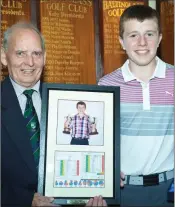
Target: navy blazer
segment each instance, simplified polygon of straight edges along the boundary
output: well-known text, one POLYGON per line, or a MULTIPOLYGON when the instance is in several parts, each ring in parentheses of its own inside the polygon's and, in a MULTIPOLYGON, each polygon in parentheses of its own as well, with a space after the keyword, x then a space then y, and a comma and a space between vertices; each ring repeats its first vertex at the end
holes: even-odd
POLYGON ((18 206, 27 207, 31 206, 34 194, 35 191, 36 193, 38 180, 37 173, 30 142, 30 137, 28 132, 26 128, 26 121, 22 113, 16 94, 9 77, 8 77, 1 83, 1 99, 2 97, 1 106, 1 145, 2 151, 1 158, 1 200, 2 206, 18 206))

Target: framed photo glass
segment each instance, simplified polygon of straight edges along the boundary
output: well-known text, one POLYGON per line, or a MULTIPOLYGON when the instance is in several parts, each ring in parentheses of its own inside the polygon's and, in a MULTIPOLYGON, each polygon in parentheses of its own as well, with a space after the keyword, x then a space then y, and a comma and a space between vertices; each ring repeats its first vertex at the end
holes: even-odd
POLYGON ((39 178, 38 191, 45 196, 54 197, 57 204, 77 204, 86 203, 92 197, 100 195, 106 200, 108 204, 120 204, 120 91, 119 87, 90 85, 72 85, 44 83, 42 90, 42 108, 41 127, 40 150, 39 178))

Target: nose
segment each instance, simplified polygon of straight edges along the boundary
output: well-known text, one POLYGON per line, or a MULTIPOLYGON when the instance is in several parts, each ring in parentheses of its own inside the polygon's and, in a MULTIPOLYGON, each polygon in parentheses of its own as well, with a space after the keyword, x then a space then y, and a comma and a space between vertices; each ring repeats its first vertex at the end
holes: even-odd
POLYGON ((34 64, 34 60, 32 55, 27 55, 26 57, 26 61, 25 61, 27 65, 29 65, 31 68, 34 64))
POLYGON ((140 36, 139 41, 139 45, 142 45, 140 46, 144 45, 143 46, 146 45, 146 40, 145 36, 140 36))

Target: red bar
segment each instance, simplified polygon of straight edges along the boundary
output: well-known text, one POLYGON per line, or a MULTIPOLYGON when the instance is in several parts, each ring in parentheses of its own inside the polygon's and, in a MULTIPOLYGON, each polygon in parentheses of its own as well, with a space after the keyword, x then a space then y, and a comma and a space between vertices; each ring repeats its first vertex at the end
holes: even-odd
POLYGON ((104 154, 102 157, 102 172, 104 172, 104 154))
POLYGON ((77 160, 77 176, 79 176, 79 160, 77 160))

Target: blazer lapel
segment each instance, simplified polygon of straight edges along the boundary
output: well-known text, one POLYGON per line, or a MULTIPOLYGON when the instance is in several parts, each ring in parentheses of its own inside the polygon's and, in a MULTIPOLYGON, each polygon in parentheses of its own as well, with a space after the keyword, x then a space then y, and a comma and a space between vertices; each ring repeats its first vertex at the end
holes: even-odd
POLYGON ((2 86, 2 120, 14 144, 15 144, 19 151, 24 161, 32 171, 36 171, 36 169, 32 151, 29 134, 26 127, 26 121, 23 116, 20 106, 13 87, 8 77, 3 83, 2 86))

